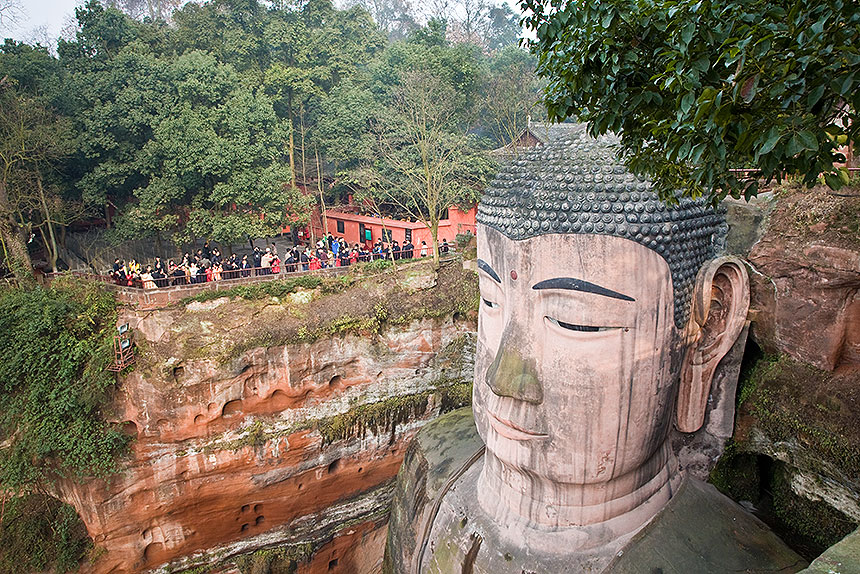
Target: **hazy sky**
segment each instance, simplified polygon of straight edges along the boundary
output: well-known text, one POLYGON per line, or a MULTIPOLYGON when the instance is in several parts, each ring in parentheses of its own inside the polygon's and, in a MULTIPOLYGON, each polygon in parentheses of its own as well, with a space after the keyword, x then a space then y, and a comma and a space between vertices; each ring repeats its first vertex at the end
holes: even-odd
MULTIPOLYGON (((53 43, 60 35, 65 24, 73 20, 75 7, 84 4, 85 0, 17 0, 22 8, 23 14, 16 25, 4 21, 0 26, 0 38, 10 37, 30 43, 37 41, 49 40, 53 43)), ((518 0, 505 0, 515 12, 519 12, 518 0)))
POLYGON ((84 0, 19 0, 23 13, 17 25, 4 22, 0 28, 0 37, 12 37, 21 41, 43 40, 45 35, 48 39, 54 40, 58 37, 66 21, 74 17, 74 10, 77 5, 83 4, 84 0), (44 28, 44 34, 40 31, 35 35, 36 28, 44 28))

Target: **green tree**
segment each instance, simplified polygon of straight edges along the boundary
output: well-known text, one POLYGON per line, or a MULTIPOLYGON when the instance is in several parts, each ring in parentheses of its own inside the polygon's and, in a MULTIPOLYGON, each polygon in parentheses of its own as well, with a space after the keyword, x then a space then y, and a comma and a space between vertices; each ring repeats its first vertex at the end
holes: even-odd
POLYGON ((508 4, 503 4, 496 6, 490 8, 487 15, 488 22, 484 39, 484 43, 489 50, 494 51, 503 49, 507 47, 516 45, 522 35, 522 29, 519 23, 520 16, 513 11, 508 4))
POLYGON ((67 125, 34 97, 19 92, 14 85, 14 80, 5 77, 0 80, 0 244, 3 266, 15 275, 19 282, 29 282, 32 278, 32 264, 27 246, 30 235, 43 216, 50 222, 50 211, 45 201, 42 172, 48 169, 67 153, 69 140, 66 134, 67 125))
POLYGON ((857 140, 860 103, 860 12, 854 2, 843 0, 798 0, 789 4, 759 0, 722 0, 711 2, 648 0, 635 3, 613 0, 597 2, 544 0, 524 0, 523 7, 529 10, 525 24, 537 34, 532 46, 539 57, 538 73, 547 79, 546 102, 550 117, 559 120, 571 116, 587 121, 592 135, 613 131, 621 134, 621 148, 632 171, 652 176, 663 195, 669 198, 677 188, 692 196, 705 195, 715 198, 755 194, 757 183, 734 176, 728 169, 753 166, 766 181, 798 173, 808 185, 814 184, 822 173, 832 188, 847 180, 847 173, 833 165, 846 160, 837 147, 857 140))
POLYGON ((393 41, 402 40, 419 27, 412 5, 408 0, 349 0, 345 3, 350 6, 360 6, 368 12, 381 30, 393 41))
POLYGON ((510 45, 503 48, 489 58, 487 64, 486 83, 483 90, 484 100, 485 118, 490 120, 490 130, 500 147, 509 144, 517 138, 527 126, 529 117, 540 115, 541 111, 537 106, 541 92, 541 83, 534 74, 536 59, 525 50, 516 46, 510 45))
POLYGON ((172 103, 153 123, 152 134, 134 158, 134 169, 143 176, 143 183, 133 191, 136 199, 117 223, 119 234, 128 238, 173 233, 177 243, 197 237, 210 237, 228 245, 251 236, 271 235, 287 224, 306 220, 308 199, 289 185, 290 171, 285 155, 290 129, 275 113, 269 98, 260 91, 254 92, 240 85, 231 66, 219 64, 211 55, 192 51, 178 58, 167 67, 167 74, 172 103))
POLYGON ((359 170, 353 180, 368 191, 378 204, 387 203, 425 225, 431 232, 433 261, 438 264, 438 225, 446 210, 454 204, 474 205, 479 198, 481 188, 494 172, 494 165, 479 149, 474 138, 457 126, 458 107, 463 98, 457 94, 451 85, 441 81, 435 73, 427 68, 404 73, 400 87, 394 92, 390 108, 392 112, 379 127, 377 159, 372 168, 359 170))
POLYGON ((367 12, 357 7, 346 10, 335 10, 329 0, 316 0, 307 3, 300 11, 274 13, 265 33, 271 50, 272 62, 265 75, 266 92, 273 98, 276 111, 291 122, 292 130, 289 145, 289 156, 294 178, 300 175, 304 183, 308 170, 305 164, 309 154, 306 150, 319 145, 314 140, 314 128, 323 119, 321 108, 329 93, 360 70, 366 62, 371 61, 384 44, 384 38, 379 32, 367 12))

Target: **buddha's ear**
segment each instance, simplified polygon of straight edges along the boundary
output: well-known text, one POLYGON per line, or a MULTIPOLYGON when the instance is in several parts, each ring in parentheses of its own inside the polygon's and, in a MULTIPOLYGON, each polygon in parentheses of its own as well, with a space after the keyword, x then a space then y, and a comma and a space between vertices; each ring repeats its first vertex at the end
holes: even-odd
POLYGON ((692 303, 692 320, 698 333, 693 337, 694 341, 688 350, 682 368, 677 410, 677 426, 681 432, 694 432, 701 428, 704 420, 714 373, 721 360, 732 347, 745 326, 750 300, 748 276, 744 265, 737 257, 722 257, 707 264, 698 273, 692 303))

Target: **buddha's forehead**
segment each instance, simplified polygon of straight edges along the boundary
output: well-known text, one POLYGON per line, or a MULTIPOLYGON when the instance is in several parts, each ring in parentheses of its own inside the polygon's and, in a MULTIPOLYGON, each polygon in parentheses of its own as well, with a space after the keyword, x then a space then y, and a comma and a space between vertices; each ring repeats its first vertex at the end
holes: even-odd
POLYGON ((629 239, 606 235, 588 234, 544 234, 521 240, 514 240, 494 229, 479 224, 478 231, 478 256, 482 263, 491 266, 504 284, 515 285, 527 289, 536 282, 559 277, 567 277, 590 282, 628 293, 655 293, 667 285, 671 289, 671 274, 667 263, 659 254, 629 239), (510 283, 511 277, 516 277, 515 283, 510 283))
POLYGON ((531 151, 504 166, 485 193, 478 209, 477 222, 515 241, 557 234, 575 234, 611 236, 629 240, 654 252, 667 263, 673 287, 676 326, 680 328, 687 322, 692 292, 697 272, 706 261, 714 258, 725 233, 723 216, 700 199, 694 200, 679 197, 677 204, 668 204, 660 200, 648 180, 632 175, 616 157, 617 140, 610 136, 598 139, 583 137, 554 143, 531 151))

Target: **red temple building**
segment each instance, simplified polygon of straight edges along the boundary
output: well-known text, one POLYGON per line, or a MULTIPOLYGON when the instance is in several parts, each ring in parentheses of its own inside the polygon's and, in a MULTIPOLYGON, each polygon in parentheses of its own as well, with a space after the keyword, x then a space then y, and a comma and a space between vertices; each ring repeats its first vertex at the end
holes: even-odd
MULTIPOLYGON (((363 241, 368 247, 380 239, 387 241, 395 240, 402 244, 406 241, 410 241, 417 246, 423 241, 429 246, 433 245, 430 230, 422 223, 356 214, 344 209, 333 208, 327 210, 324 217, 317 213, 312 216, 311 231, 314 237, 319 237, 330 232, 334 237, 342 237, 351 245, 363 241)), ((443 238, 453 245, 456 235, 466 233, 475 233, 476 217, 476 206, 464 212, 452 205, 447 211, 447 217, 439 221, 438 240, 441 245, 443 238)))

